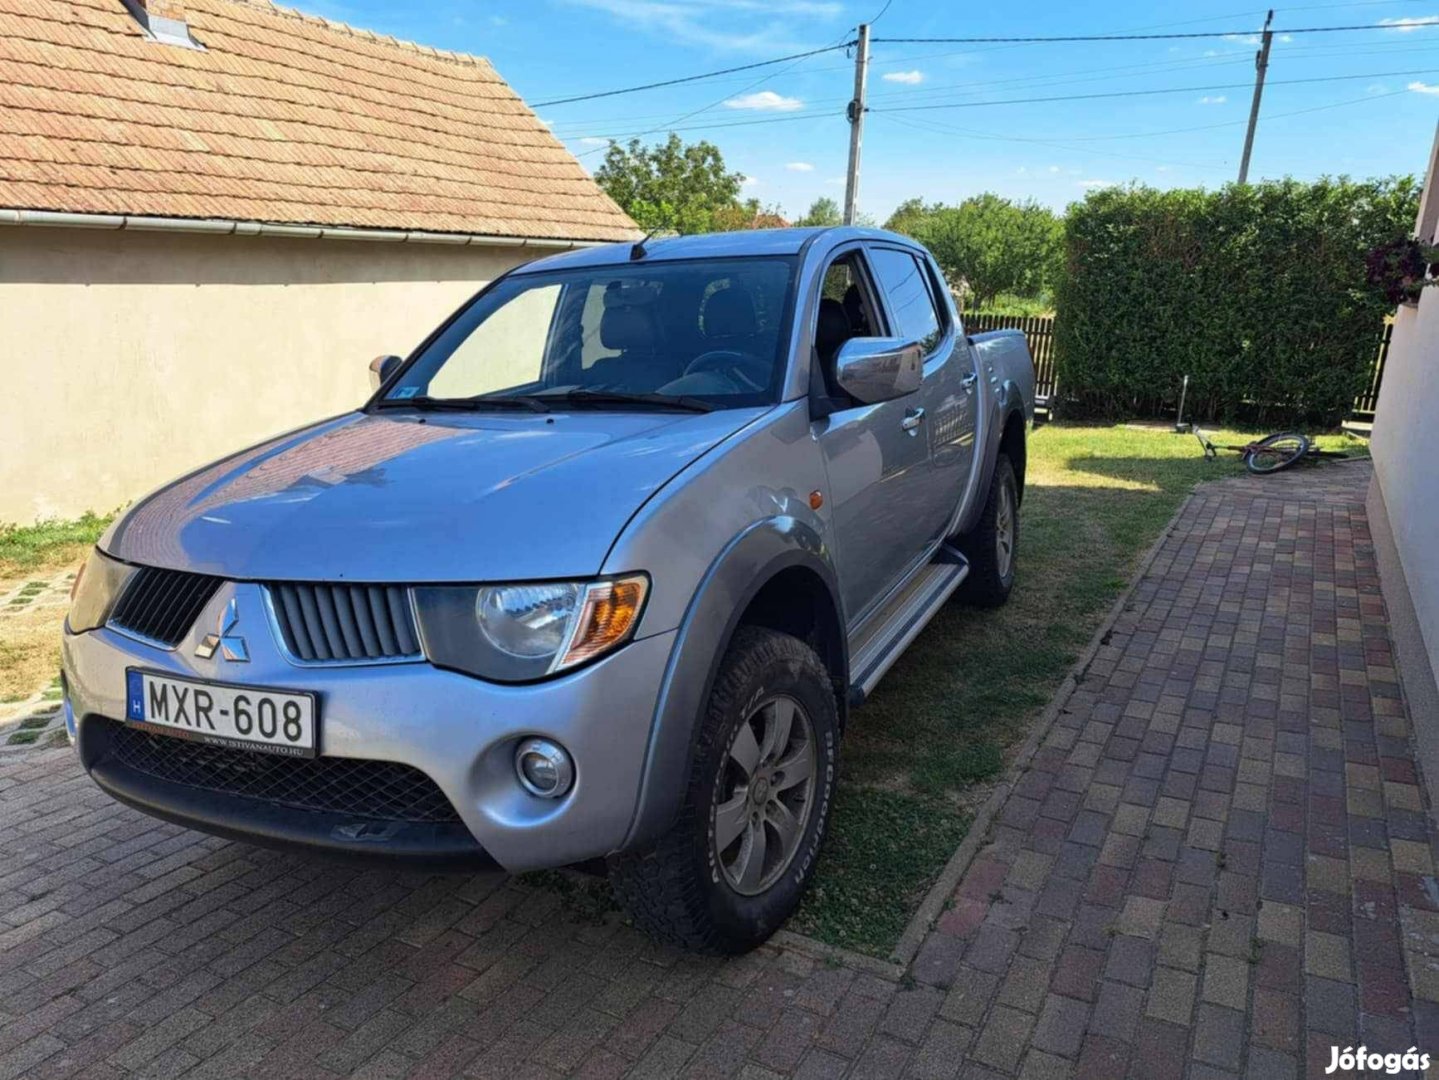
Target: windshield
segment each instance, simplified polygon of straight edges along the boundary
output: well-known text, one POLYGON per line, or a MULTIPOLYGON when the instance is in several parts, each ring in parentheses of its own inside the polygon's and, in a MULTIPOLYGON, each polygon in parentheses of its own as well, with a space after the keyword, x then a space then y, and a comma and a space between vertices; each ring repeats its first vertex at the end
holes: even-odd
POLYGON ((530 395, 561 406, 611 404, 621 395, 644 395, 655 405, 670 397, 726 408, 775 402, 783 375, 786 315, 790 308, 795 259, 769 257, 621 265, 515 275, 502 280, 462 312, 386 393, 384 404, 530 395))

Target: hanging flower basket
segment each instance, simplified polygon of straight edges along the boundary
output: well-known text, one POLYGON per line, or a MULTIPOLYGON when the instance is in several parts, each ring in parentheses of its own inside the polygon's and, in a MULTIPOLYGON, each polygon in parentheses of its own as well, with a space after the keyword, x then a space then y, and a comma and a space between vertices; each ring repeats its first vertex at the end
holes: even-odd
POLYGON ((1435 275, 1439 273, 1439 248, 1405 236, 1373 248, 1366 257, 1366 278, 1369 284, 1378 290, 1390 304, 1417 304, 1423 289, 1428 285, 1435 283, 1435 275))

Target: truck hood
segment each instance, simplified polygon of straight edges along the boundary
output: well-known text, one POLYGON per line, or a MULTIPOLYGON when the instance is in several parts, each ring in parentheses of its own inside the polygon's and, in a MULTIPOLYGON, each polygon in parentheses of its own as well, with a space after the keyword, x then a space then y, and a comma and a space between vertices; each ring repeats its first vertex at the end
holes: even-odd
POLYGON ((690 462, 767 410, 752 408, 707 413, 582 411, 529 414, 500 413, 350 414, 281 436, 192 473, 150 495, 123 517, 100 542, 103 551, 128 562, 211 574, 237 580, 313 580, 371 582, 493 581, 587 576, 596 573, 621 529, 640 505, 690 462))

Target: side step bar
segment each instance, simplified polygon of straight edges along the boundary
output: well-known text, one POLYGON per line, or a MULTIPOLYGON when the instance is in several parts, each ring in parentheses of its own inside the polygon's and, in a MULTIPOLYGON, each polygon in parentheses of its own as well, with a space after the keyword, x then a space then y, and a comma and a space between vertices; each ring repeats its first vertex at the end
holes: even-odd
POLYGON ((852 707, 861 704, 908 646, 930 621, 969 574, 969 566, 963 554, 948 544, 943 544, 932 559, 899 594, 854 651, 851 668, 852 676, 849 698, 852 707))

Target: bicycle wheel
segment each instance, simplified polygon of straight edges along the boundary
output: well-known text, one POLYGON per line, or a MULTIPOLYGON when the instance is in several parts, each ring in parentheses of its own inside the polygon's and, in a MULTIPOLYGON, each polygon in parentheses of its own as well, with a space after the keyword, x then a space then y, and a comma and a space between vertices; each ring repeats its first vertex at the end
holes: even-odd
POLYGON ((1245 455, 1245 466, 1252 474, 1266 474, 1279 471, 1292 465, 1304 457, 1310 449, 1310 443, 1306 436, 1292 432, 1272 434, 1255 444, 1245 455))

